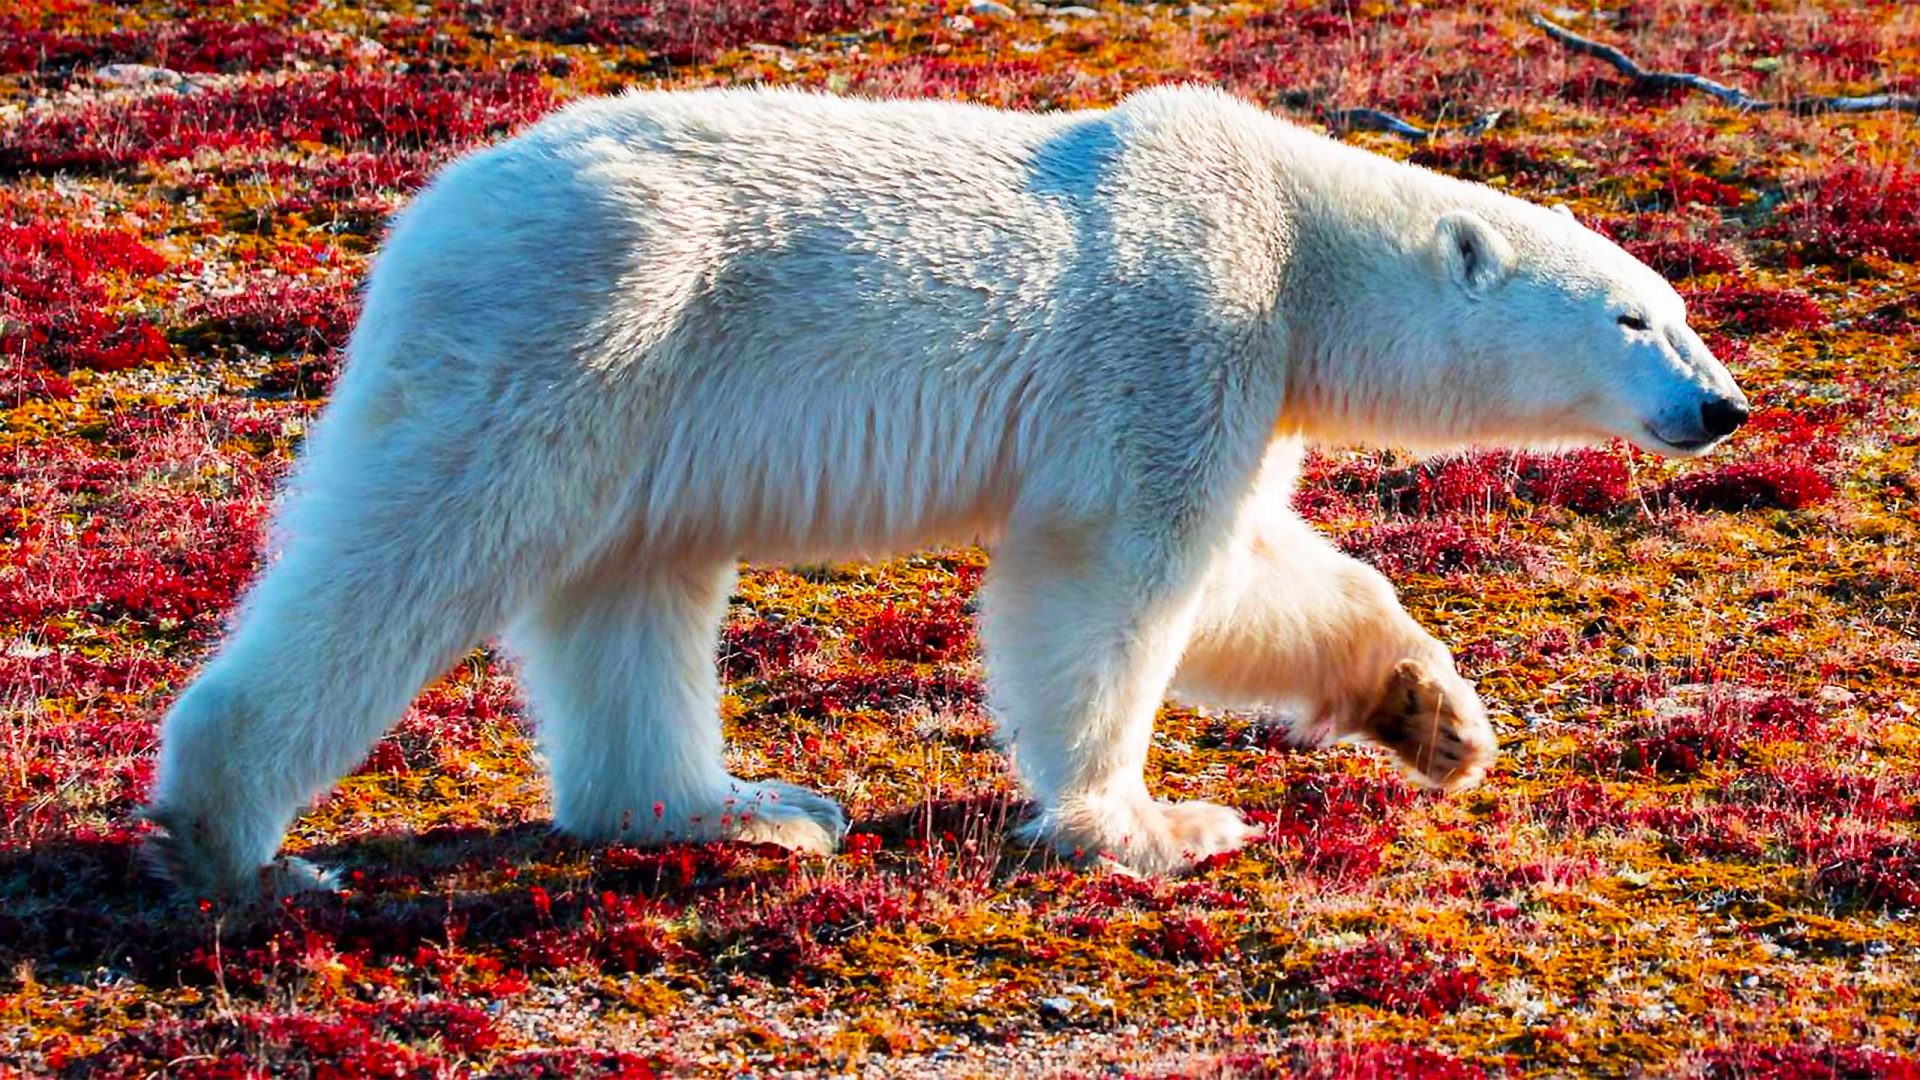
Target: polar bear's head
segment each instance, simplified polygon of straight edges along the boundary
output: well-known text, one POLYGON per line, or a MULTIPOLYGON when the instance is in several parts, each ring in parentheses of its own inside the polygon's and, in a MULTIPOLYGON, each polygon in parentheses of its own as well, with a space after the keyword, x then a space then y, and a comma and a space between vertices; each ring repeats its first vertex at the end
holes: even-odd
POLYGON ((1444 209, 1432 220, 1423 285, 1434 292, 1453 357, 1492 415, 1481 417, 1487 435, 1518 443, 1550 444, 1622 438, 1647 451, 1672 456, 1697 456, 1711 449, 1746 421, 1749 404, 1726 368, 1688 325, 1684 301, 1660 275, 1605 238, 1581 226, 1564 208, 1549 209, 1505 197, 1470 209, 1444 209))

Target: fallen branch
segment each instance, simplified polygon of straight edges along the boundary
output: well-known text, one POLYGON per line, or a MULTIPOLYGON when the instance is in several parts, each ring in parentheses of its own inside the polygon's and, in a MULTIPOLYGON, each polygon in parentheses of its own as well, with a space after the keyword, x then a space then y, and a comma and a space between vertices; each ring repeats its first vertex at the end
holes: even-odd
POLYGON ((1379 110, 1363 108, 1324 111, 1322 118, 1329 128, 1337 130, 1365 130, 1385 132, 1416 141, 1424 141, 1433 137, 1433 131, 1413 124, 1396 115, 1379 110))
POLYGON ((1859 97, 1837 96, 1802 96, 1780 101, 1755 98, 1743 91, 1694 73, 1648 71, 1618 48, 1582 36, 1535 13, 1530 20, 1550 38, 1572 52, 1604 61, 1628 78, 1637 89, 1654 91, 1679 90, 1704 92, 1733 107, 1747 111, 1783 111, 1803 115, 1833 112, 1858 113, 1886 110, 1920 114, 1920 95, 1880 94, 1859 97))
POLYGON ((1484 114, 1470 123, 1454 129, 1426 128, 1413 124, 1394 114, 1370 108, 1347 109, 1322 111, 1321 119, 1329 128, 1337 131, 1362 130, 1385 132, 1413 141, 1426 141, 1451 131, 1474 135, 1484 134, 1496 126, 1503 114, 1500 110, 1484 114))

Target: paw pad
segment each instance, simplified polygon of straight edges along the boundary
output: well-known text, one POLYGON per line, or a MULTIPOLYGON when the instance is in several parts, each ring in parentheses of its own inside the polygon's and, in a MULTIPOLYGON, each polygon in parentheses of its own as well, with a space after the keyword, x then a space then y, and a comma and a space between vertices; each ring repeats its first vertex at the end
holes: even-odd
POLYGON ((1417 781, 1448 791, 1461 790, 1479 782, 1496 755, 1496 744, 1482 706, 1469 685, 1455 674, 1418 660, 1406 659, 1396 664, 1379 702, 1365 724, 1366 736, 1390 750, 1417 781))

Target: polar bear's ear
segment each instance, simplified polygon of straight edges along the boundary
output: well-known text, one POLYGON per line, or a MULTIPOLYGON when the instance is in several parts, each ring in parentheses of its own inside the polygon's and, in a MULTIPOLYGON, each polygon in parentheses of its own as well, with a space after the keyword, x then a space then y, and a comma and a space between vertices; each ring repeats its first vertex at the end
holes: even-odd
POLYGON ((1571 209, 1565 203, 1556 203, 1550 208, 1554 211, 1571 220, 1577 220, 1571 209))
POLYGON ((1505 282, 1514 272, 1516 256, 1510 243, 1493 225, 1471 211, 1453 210, 1441 215, 1436 224, 1433 242, 1435 256, 1450 278, 1470 296, 1478 299, 1505 282))

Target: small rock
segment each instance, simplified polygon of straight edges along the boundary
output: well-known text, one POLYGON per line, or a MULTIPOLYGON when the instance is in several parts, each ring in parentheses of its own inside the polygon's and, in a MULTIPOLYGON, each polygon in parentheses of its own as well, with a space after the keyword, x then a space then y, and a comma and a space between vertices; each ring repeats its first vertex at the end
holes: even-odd
POLYGON ((974 15, 1003 19, 1011 19, 1017 17, 1015 10, 1007 5, 993 0, 976 0, 969 7, 969 12, 974 15))
POLYGON ((98 69, 92 74, 95 80, 111 85, 126 86, 158 85, 177 86, 185 81, 185 77, 180 73, 171 69, 138 63, 112 63, 98 69))
POLYGON ((953 15, 944 20, 946 26, 953 31, 963 33, 972 31, 975 26, 974 20, 965 15, 953 15))
POLYGON ((1065 1019, 1071 1015, 1075 1008, 1075 1004, 1070 998, 1057 996, 1040 999, 1039 1005, 1042 1015, 1049 1018, 1058 1019, 1065 1019))
POLYGON ((1817 697, 1821 702, 1836 705, 1844 705, 1851 704, 1855 699, 1855 693, 1842 686, 1829 685, 1821 688, 1818 692, 1817 697))
POLYGON ((1051 13, 1055 15, 1070 18, 1099 18, 1101 13, 1095 9, 1078 5, 1059 7, 1051 9, 1051 13))
POLYGON ((1202 4, 1186 5, 1176 10, 1175 14, 1182 17, 1195 18, 1209 18, 1215 13, 1212 7, 1202 4))

